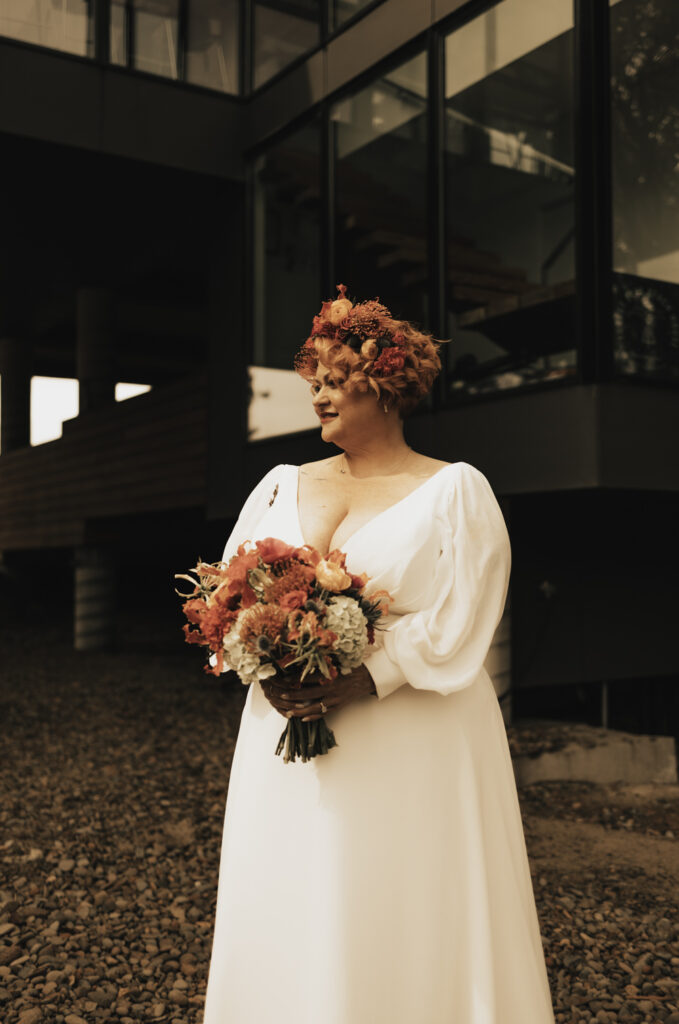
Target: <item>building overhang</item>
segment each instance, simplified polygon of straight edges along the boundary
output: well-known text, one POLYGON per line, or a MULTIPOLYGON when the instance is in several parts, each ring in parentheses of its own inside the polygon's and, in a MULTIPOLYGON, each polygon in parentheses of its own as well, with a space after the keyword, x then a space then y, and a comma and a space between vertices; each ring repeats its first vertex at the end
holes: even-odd
MULTIPOLYGON (((498 496, 603 488, 679 492, 679 461, 675 452, 679 435, 679 403, 675 389, 623 381, 602 384, 553 386, 534 393, 497 394, 459 407, 417 415, 406 422, 405 435, 414 449, 446 461, 467 461, 486 474, 498 496)), ((249 443, 246 484, 249 489, 276 462, 300 463, 338 453, 320 440, 318 429, 249 443)))
POLYGON ((240 98, 141 72, 0 37, 0 132, 223 178, 242 180, 245 172, 242 153, 246 103, 240 98))

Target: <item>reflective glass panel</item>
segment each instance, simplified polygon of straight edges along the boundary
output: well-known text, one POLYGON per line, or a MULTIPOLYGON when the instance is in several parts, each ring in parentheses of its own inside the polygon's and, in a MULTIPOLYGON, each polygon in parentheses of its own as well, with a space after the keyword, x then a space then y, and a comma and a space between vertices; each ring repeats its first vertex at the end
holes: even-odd
POLYGON ((309 334, 313 317, 319 311, 322 300, 320 275, 321 257, 320 123, 316 120, 281 142, 256 160, 254 170, 253 348, 251 374, 250 437, 260 437, 289 432, 319 425, 310 405, 307 385, 292 369, 293 356, 309 334))
POLYGON ((297 58, 317 45, 320 39, 320 5, 317 0, 298 0, 293 4, 285 0, 256 0, 254 12, 254 35, 253 84, 255 88, 267 81, 297 58))
POLYGON ((237 94, 239 90, 239 57, 238 36, 239 28, 238 11, 239 5, 238 0, 189 0, 188 13, 187 46, 185 64, 187 81, 231 94, 237 94))
POLYGON ((88 0, 1 0, 0 5, 0 35, 59 50, 84 56, 90 52, 88 8, 88 0))
POLYGON ((572 376, 577 372, 574 333, 574 236, 573 63, 572 0, 506 0, 449 35, 446 41, 445 130, 448 337, 452 340, 448 355, 451 396, 462 396, 572 376))
POLYGON ((127 27, 128 11, 130 7, 125 0, 112 0, 110 11, 110 59, 111 63, 124 66, 128 65, 127 38, 127 27))
POLYGON ((620 373, 664 380, 679 380, 679 4, 674 0, 618 0, 611 4, 611 72, 614 283, 613 287, 614 345, 615 369, 620 373))
POLYGON ((170 78, 177 78, 178 61, 177 56, 178 16, 178 0, 134 0, 134 26, 133 30, 134 46, 134 67, 140 70, 170 78))
POLYGON ((337 27, 367 7, 374 4, 375 0, 333 0, 331 7, 332 11, 332 27, 337 27))
POLYGON ((377 297, 389 307, 394 316, 428 327, 427 187, 426 182, 427 142, 427 57, 423 52, 332 108, 335 143, 336 219, 335 283, 345 283, 349 296, 360 301, 377 297))

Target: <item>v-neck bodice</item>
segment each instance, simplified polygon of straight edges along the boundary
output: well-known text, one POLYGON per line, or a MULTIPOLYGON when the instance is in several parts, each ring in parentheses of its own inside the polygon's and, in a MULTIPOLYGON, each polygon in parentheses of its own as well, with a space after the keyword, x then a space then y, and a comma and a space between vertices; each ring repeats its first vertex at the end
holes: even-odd
MULTIPOLYGON (((439 589, 449 583, 452 576, 450 499, 465 464, 455 463, 443 467, 408 494, 363 524, 345 540, 340 549, 345 552, 347 569, 358 575, 365 572, 369 578, 366 593, 385 588, 394 598, 390 611, 390 622, 396 616, 418 609, 431 602, 439 589)), ((297 547, 306 544, 299 517, 298 498, 299 466, 281 463, 260 484, 259 507, 248 511, 247 539, 253 541, 275 536, 297 547)), ((223 556, 232 554, 228 543, 223 556)))
MULTIPOLYGON (((402 512, 402 506, 412 498, 421 497, 419 493, 431 482, 444 473, 451 469, 454 464, 450 464, 440 468, 436 473, 428 477, 402 498, 393 503, 373 516, 351 533, 338 547, 342 550, 357 536, 374 524, 381 522, 382 518, 393 512, 402 512)), ((295 491, 295 514, 299 534, 305 544, 302 529, 299 502, 299 489, 301 466, 291 467, 296 470, 295 491)), ((333 537, 342 524, 340 522, 334 531, 333 537)), ((329 552, 325 552, 326 557, 329 552)))
MULTIPOLYGON (((378 635, 392 663, 405 662, 406 679, 446 675, 446 652, 458 634, 465 645, 478 635, 482 646, 489 622, 496 626, 509 582, 510 546, 504 518, 486 477, 472 465, 460 461, 443 467, 408 494, 365 523, 342 543, 347 569, 355 575, 367 574, 366 595, 384 589, 393 597, 383 631, 378 635), (475 596, 486 588, 492 593, 490 599, 475 596), (414 646, 420 652, 413 661, 408 654, 414 646)), ((227 562, 241 543, 275 537, 295 546, 304 546, 297 504, 298 465, 278 464, 264 476, 248 498, 222 555, 227 562)), ((475 646, 472 661, 476 666, 479 647, 475 646)), ((456 685, 445 678, 443 688, 456 685)), ((459 660, 465 674, 470 670, 459 660)))

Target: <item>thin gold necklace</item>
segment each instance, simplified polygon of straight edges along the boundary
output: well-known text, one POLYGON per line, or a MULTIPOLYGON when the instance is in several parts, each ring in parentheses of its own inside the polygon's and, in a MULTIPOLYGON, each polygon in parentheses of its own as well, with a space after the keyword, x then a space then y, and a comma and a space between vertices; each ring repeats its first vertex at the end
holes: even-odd
MULTIPOLYGON (((346 455, 343 451, 340 460, 340 465, 339 470, 341 474, 346 474, 348 471, 348 464, 346 459, 346 455), (342 459, 346 468, 342 468, 342 459)), ((412 453, 413 449, 408 446, 406 457, 399 463, 397 467, 404 464, 408 457, 412 453)), ((379 474, 382 475, 389 475, 387 474, 379 474)))

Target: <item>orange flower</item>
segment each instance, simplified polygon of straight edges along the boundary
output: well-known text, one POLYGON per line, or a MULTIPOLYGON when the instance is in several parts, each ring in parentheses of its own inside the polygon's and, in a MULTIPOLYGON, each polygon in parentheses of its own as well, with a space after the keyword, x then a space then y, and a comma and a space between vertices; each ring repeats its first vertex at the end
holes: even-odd
POLYGON ((390 602, 391 604, 394 599, 388 591, 382 589, 370 594, 368 599, 372 602, 379 598, 378 604, 381 614, 388 615, 390 602))
POLYGON ((185 602, 182 607, 185 615, 189 622, 194 624, 199 625, 206 606, 205 602, 199 598, 194 598, 185 602))
POLYGON ((287 612, 289 612, 302 607, 307 600, 308 594, 306 590, 299 589, 289 591, 282 596, 279 601, 280 608, 287 612))
POLYGON ((365 572, 358 576, 350 573, 353 588, 360 590, 367 584, 369 578, 365 572))
POLYGON ((316 633, 320 645, 331 649, 337 640, 337 634, 331 630, 318 626, 316 633))
POLYGON ((279 642, 288 617, 284 611, 275 605, 269 605, 255 604, 241 620, 240 633, 240 638, 247 649, 256 653, 267 652, 279 642))
POLYGON ((295 548, 276 538, 269 537, 256 542, 256 547, 259 554, 263 561, 268 564, 272 564, 283 559, 287 559, 293 557, 296 552, 295 548))
POLYGON ((185 623, 182 628, 187 643, 192 644, 205 644, 205 640, 202 634, 199 630, 191 630, 189 624, 185 623))
POLYGON ((247 581, 247 574, 250 569, 256 568, 259 562, 259 556, 257 551, 246 552, 245 548, 245 544, 241 544, 238 549, 237 553, 230 562, 226 572, 227 580, 231 583, 246 585, 247 581))
POLYGON ((306 634, 310 637, 314 637, 317 635, 318 623, 318 619, 313 610, 305 613, 296 612, 288 615, 288 636, 290 640, 295 640, 306 634))
POLYGON ((352 579, 336 561, 321 559, 316 568, 316 577, 320 585, 325 589, 334 592, 340 592, 350 587, 352 583, 352 579))
POLYGON ((294 562, 285 568, 280 576, 276 578, 271 586, 267 588, 265 599, 267 603, 277 603, 287 592, 303 590, 308 596, 309 588, 315 577, 313 567, 294 562))
POLYGON ((322 559, 322 557, 316 549, 309 545, 305 545, 297 549, 296 554, 297 557, 300 561, 313 566, 317 565, 322 559))
POLYGON ((228 610, 218 606, 207 606, 205 611, 201 618, 200 628, 206 640, 212 649, 216 650, 220 647, 223 637, 235 615, 230 614, 228 610))

